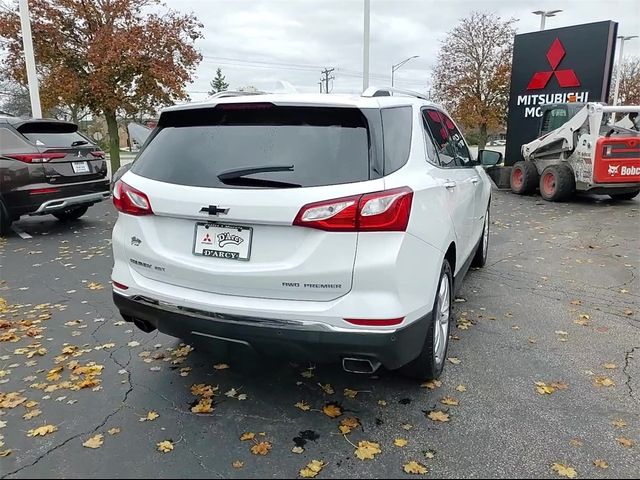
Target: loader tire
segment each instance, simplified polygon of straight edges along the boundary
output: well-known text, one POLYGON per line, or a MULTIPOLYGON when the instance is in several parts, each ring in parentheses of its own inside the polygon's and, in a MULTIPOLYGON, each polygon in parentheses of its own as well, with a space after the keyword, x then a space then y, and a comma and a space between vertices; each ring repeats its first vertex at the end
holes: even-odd
POLYGON ((562 201, 570 197, 575 191, 575 179, 572 171, 567 165, 561 164, 559 165, 551 165, 544 170, 540 178, 540 193, 544 200, 554 202, 562 201))
POLYGON ((530 161, 518 161, 513 167, 511 173, 510 184, 512 192, 516 194, 523 195, 529 194, 535 192, 539 181, 539 176, 535 165, 530 161))

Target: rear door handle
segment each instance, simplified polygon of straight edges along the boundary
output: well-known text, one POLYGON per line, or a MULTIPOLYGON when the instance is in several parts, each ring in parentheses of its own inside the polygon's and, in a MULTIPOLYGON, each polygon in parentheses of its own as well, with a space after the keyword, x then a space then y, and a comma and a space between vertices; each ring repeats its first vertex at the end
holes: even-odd
POLYGON ((447 181, 444 183, 444 187, 447 189, 451 190, 455 188, 457 184, 456 183, 455 181, 447 181))
POLYGON ((470 181, 475 185, 477 185, 479 182, 479 178, 475 177, 477 178, 474 178, 470 181))

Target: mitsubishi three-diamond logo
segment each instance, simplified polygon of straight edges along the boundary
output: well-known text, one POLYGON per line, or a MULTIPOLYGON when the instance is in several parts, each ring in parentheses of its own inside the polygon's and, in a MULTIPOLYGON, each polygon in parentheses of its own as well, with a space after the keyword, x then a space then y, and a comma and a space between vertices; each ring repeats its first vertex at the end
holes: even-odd
POLYGON ((555 75, 557 81, 560 86, 564 88, 580 86, 580 82, 573 69, 565 69, 559 70, 557 69, 566 54, 564 47, 558 38, 556 38, 547 52, 546 57, 552 69, 551 71, 535 72, 527 86, 527 90, 539 90, 545 88, 553 75, 555 75))

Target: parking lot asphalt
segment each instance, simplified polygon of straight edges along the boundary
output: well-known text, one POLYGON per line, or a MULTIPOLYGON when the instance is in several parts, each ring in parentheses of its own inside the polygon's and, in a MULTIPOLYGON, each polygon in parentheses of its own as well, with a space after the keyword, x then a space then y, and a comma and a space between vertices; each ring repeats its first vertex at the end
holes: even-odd
POLYGON ((16 224, 19 232, 0 240, 0 316, 0 456, 0 477, 142 477, 261 478, 294 477, 313 459, 325 462, 319 477, 408 477, 402 466, 413 460, 427 467, 427 477, 559 477, 552 464, 573 468, 579 477, 637 478, 640 467, 640 273, 640 201, 618 202, 588 196, 558 205, 497 191, 493 192, 489 261, 484 269, 470 272, 455 304, 453 339, 441 384, 422 385, 386 371, 373 377, 344 374, 338 365, 309 365, 266 359, 214 345, 196 345, 194 350, 180 346, 180 341, 157 333, 145 334, 122 322, 112 303, 109 280, 111 267, 110 232, 117 213, 107 202, 91 208, 85 218, 73 224, 60 224, 51 217, 27 218, 16 224), (191 413, 205 388, 190 390, 195 383, 218 387, 211 414, 191 413), (378 443, 381 452, 368 461, 357 458, 354 447, 363 440, 378 443), (343 436, 338 427, 345 417, 356 417, 359 425, 343 436), (332 401, 344 415, 331 419, 322 409, 332 401), (448 413, 448 422, 435 421, 426 416, 433 411, 448 413), (156 444, 169 440, 174 449, 162 454, 156 444), (42 436, 28 436, 45 432, 47 424, 57 430, 42 436), (254 439, 240 441, 243 433, 255 433, 254 439), (151 412, 158 413, 154 420, 139 421, 151 412), (330 383, 333 394, 320 388, 330 383), (303 453, 291 452, 298 445, 303 453))

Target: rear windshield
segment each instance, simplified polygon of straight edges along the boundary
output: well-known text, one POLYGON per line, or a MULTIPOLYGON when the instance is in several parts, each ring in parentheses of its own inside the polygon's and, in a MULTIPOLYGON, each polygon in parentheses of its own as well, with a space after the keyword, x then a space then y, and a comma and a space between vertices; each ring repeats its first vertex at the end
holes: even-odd
POLYGON ((76 132, 73 133, 25 133, 23 134, 29 141, 37 146, 56 147, 69 147, 90 144, 86 139, 76 132))
POLYGON ((369 179, 369 137, 366 119, 360 110, 351 108, 299 107, 279 107, 268 104, 248 105, 230 104, 214 108, 168 112, 163 114, 158 132, 141 153, 132 168, 133 172, 144 177, 164 182, 202 187, 235 188, 245 186, 270 187, 269 181, 283 185, 307 187, 357 182, 369 179), (277 167, 283 171, 261 172, 242 175, 247 185, 240 181, 219 180, 218 175, 229 172, 262 167, 277 167))

